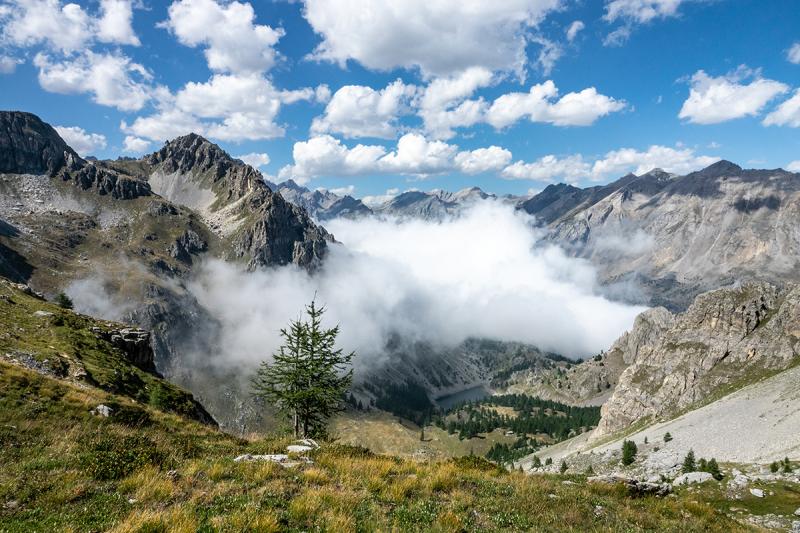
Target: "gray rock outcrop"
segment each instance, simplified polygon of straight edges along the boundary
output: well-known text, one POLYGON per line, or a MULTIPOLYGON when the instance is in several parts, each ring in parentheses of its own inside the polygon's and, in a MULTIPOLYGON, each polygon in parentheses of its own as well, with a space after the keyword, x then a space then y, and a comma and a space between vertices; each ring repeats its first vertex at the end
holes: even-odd
POLYGON ((707 401, 729 389, 746 384, 770 372, 784 369, 793 363, 800 347, 800 288, 792 287, 781 289, 765 282, 744 284, 736 288, 720 289, 701 294, 685 313, 672 315, 662 309, 650 310, 639 317, 633 328, 614 345, 630 363, 621 376, 612 396, 602 407, 600 423, 592 436, 595 440, 623 429, 642 419, 658 420, 707 401))

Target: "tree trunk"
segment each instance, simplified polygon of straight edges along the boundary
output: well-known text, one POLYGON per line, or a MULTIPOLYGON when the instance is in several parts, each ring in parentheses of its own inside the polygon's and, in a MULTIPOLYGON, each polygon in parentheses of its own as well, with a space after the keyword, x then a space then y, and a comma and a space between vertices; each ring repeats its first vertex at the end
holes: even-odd
POLYGON ((294 415, 294 435, 295 439, 299 438, 299 418, 297 413, 295 410, 294 415))

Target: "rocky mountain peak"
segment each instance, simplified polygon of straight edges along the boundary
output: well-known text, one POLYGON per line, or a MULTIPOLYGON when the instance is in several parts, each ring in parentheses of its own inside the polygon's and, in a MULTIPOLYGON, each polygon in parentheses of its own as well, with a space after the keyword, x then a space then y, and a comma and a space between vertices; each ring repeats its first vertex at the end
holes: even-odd
POLYGON ((213 169, 217 174, 222 175, 229 168, 233 166, 247 167, 256 172, 250 167, 233 159, 230 155, 217 145, 197 134, 191 133, 166 142, 162 148, 144 159, 150 164, 162 166, 165 171, 186 173, 191 172, 205 172, 213 169))
POLYGON ((743 170, 741 167, 727 160, 720 160, 697 172, 690 174, 692 176, 711 178, 734 176, 740 174, 743 170))
POLYGON ((0 111, 0 172, 14 174, 45 174, 54 176, 66 166, 77 168, 83 167, 87 163, 65 143, 53 127, 43 121, 37 116, 31 113, 15 111, 0 111))

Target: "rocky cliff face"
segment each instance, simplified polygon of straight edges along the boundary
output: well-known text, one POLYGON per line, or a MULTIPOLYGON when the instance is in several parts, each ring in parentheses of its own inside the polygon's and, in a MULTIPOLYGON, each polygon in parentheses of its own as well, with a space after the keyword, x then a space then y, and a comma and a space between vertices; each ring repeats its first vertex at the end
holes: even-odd
POLYGON ((33 114, 21 112, 0 112, 0 173, 44 175, 56 177, 69 182, 84 190, 93 190, 102 195, 108 195, 117 199, 130 199, 151 194, 150 187, 146 182, 104 167, 100 164, 84 160, 64 142, 54 129, 33 114))
POLYGON ((144 158, 143 162, 153 190, 171 201, 188 207, 199 213, 211 228, 221 236, 230 239, 235 258, 245 260, 250 268, 292 263, 312 269, 324 256, 332 237, 321 226, 317 226, 302 208, 286 201, 278 194, 273 193, 264 181, 262 175, 250 166, 232 158, 218 146, 195 134, 190 134, 166 143, 162 149, 144 158))
POLYGON ((50 125, 43 122, 34 114, 22 112, 0 112, 0 173, 19 174, 46 174, 53 177, 70 162, 74 164, 86 164, 83 160, 70 148, 50 125))
POLYGON ((641 419, 657 419, 669 417, 686 408, 695 406, 766 375, 771 371, 784 369, 795 361, 800 349, 800 287, 779 288, 764 282, 744 284, 738 288, 720 289, 701 294, 684 313, 673 315, 664 309, 653 309, 640 316, 632 329, 616 342, 611 351, 618 351, 629 365, 622 374, 612 396, 602 407, 602 419, 592 438, 597 439, 623 429, 641 419))

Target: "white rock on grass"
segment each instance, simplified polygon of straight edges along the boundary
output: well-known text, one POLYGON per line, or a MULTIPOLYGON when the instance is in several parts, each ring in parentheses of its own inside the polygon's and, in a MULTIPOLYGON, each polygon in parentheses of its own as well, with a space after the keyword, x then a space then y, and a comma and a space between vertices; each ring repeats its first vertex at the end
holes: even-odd
POLYGON ((303 453, 314 450, 314 448, 310 446, 304 445, 290 445, 286 447, 287 453, 303 453))
POLYGON ((100 416, 107 418, 113 413, 113 410, 109 407, 103 404, 101 404, 96 407, 90 411, 91 415, 100 416))
POLYGON ((754 488, 750 488, 750 493, 754 496, 759 498, 763 498, 764 496, 764 491, 760 489, 754 488))
POLYGON ((687 485, 697 483, 703 483, 712 480, 713 476, 709 473, 705 472, 690 472, 677 477, 673 482, 673 486, 687 485))
POLYGON ((243 462, 260 461, 273 462, 279 464, 284 467, 289 468, 304 464, 313 464, 313 462, 310 458, 304 457, 290 457, 286 454, 267 454, 261 455, 246 454, 238 456, 234 460, 234 462, 243 462))
POLYGON ((800 516, 800 508, 799 508, 795 510, 794 515, 796 516, 800 516))

